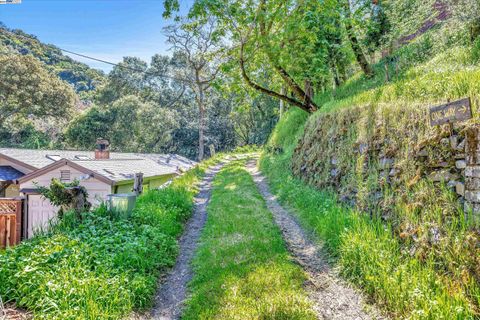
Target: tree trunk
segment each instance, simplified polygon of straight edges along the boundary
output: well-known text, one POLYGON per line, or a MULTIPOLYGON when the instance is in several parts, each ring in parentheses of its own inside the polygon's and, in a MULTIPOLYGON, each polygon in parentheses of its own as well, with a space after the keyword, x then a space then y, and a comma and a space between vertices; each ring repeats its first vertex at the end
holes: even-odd
POLYGON ((307 78, 304 82, 305 93, 308 98, 313 101, 314 95, 314 90, 311 81, 308 79, 307 78))
POLYGON ((346 71, 345 66, 342 62, 338 61, 336 61, 335 65, 339 79, 341 84, 345 83, 347 80, 347 75, 346 71))
POLYGON ((390 81, 389 70, 389 66, 387 62, 384 63, 385 75, 385 82, 389 82, 390 81))
POLYGON ((205 118, 204 97, 203 88, 200 88, 199 91, 198 103, 199 105, 199 146, 198 161, 202 161, 204 157, 204 144, 205 118))
POLYGON ((341 84, 341 82, 338 74, 338 70, 335 64, 333 64, 331 68, 332 68, 332 70, 334 81, 335 88, 338 88, 341 84))
POLYGON ((368 62, 364 53, 355 34, 354 33, 353 27, 350 22, 347 22, 346 25, 347 34, 351 44, 353 52, 354 52, 356 59, 362 70, 367 77, 371 77, 375 74, 374 73, 372 68, 368 62))
MULTIPOLYGON (((247 73, 245 65, 244 52, 244 48, 245 44, 242 40, 240 47, 240 53, 239 62, 240 66, 241 74, 243 78, 249 86, 256 90, 260 92, 279 99, 284 101, 305 111, 309 113, 315 112, 318 108, 313 102, 309 103, 310 99, 306 98, 301 101, 283 94, 278 93, 274 91, 264 87, 256 83, 251 79, 247 73)), ((283 77, 289 78, 289 75, 284 72, 280 72, 283 77)), ((291 83, 285 81, 287 85, 291 88, 291 83)), ((301 88, 300 89, 303 93, 303 97, 305 97, 305 94, 301 88)), ((277 72, 279 68, 282 71, 281 67, 276 68, 277 72)))
POLYGON ((276 71, 282 78, 292 91, 296 98, 302 100, 304 107, 307 112, 312 113, 318 110, 318 106, 314 102, 311 97, 308 96, 305 92, 293 79, 285 70, 284 68, 277 64, 273 60, 271 54, 267 54, 276 71))
POLYGON ((346 17, 345 22, 345 26, 350 43, 356 59, 362 70, 367 77, 373 77, 374 73, 372 68, 370 64, 369 64, 357 38, 351 21, 351 14, 349 0, 345 0, 344 5, 346 17))
MULTIPOLYGON (((319 109, 313 100, 296 82, 290 74, 286 70, 283 66, 281 66, 277 58, 270 49, 269 44, 269 39, 271 35, 269 34, 271 25, 267 28, 267 24, 264 18, 267 16, 266 9, 266 0, 261 0, 259 6, 259 11, 263 13, 259 19, 259 25, 260 33, 265 39, 266 50, 266 54, 269 60, 273 67, 284 81, 287 86, 294 92, 295 100, 300 101, 303 106, 301 108, 309 113, 313 113, 319 109)), ((242 55, 243 53, 243 47, 242 49, 242 55)))

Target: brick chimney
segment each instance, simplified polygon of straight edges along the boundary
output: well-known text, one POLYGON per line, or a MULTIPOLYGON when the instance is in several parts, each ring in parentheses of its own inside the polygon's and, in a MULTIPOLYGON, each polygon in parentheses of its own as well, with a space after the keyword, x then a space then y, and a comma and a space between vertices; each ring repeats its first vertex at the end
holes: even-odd
POLYGON ((109 141, 105 139, 101 138, 98 138, 96 142, 95 157, 96 160, 108 159, 110 158, 110 154, 108 149, 109 145, 109 141))

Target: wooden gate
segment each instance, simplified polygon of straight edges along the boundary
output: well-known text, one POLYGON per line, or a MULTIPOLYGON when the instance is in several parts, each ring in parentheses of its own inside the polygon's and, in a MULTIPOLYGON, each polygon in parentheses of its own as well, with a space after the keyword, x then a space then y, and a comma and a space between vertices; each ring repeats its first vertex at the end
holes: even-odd
POLYGON ((22 200, 12 199, 0 199, 0 248, 4 248, 9 246, 13 246, 19 243, 21 238, 21 228, 22 206, 22 200))

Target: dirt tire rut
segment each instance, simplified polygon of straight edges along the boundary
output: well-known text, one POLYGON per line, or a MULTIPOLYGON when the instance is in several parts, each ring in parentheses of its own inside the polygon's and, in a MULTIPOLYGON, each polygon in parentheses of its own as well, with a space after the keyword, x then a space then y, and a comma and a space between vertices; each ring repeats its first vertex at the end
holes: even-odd
POLYGON ((199 192, 195 198, 195 205, 193 214, 185 226, 185 230, 179 241, 179 254, 175 266, 164 278, 160 285, 159 291, 157 294, 155 306, 152 310, 151 316, 146 319, 152 319, 171 320, 180 318, 183 304, 187 296, 187 285, 192 277, 191 262, 194 256, 201 233, 207 219, 207 206, 210 199, 213 179, 227 162, 222 162, 208 169, 202 181, 199 185, 199 192))
POLYGON ((386 319, 375 307, 366 305, 362 296, 344 282, 339 277, 330 267, 321 246, 316 243, 302 228, 291 213, 284 209, 278 202, 273 194, 269 191, 269 187, 265 179, 257 169, 255 160, 247 162, 247 169, 252 176, 258 188, 282 233, 290 253, 297 262, 305 271, 308 277, 308 282, 306 285, 307 292, 319 319, 337 319, 346 320, 369 319, 386 319))

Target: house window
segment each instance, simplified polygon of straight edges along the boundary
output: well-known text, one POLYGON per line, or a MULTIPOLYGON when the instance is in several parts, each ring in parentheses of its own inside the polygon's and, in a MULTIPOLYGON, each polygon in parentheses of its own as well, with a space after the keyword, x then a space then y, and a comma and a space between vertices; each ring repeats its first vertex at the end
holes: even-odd
POLYGON ((69 182, 71 178, 70 175, 70 170, 61 170, 60 173, 60 181, 63 182, 69 182))

